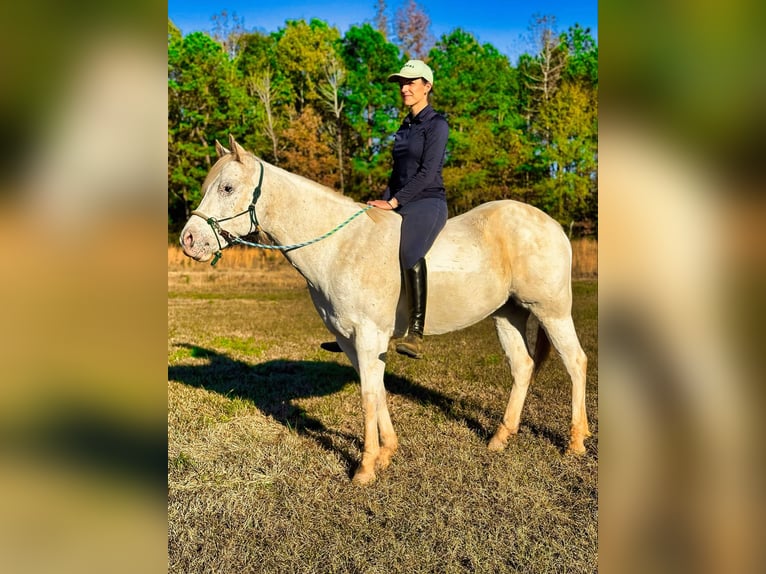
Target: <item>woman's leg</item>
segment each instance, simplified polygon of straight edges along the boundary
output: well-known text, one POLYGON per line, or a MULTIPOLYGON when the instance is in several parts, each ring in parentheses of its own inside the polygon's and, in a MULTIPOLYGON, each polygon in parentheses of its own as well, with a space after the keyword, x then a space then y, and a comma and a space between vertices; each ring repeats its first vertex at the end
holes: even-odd
POLYGON ((447 221, 446 202, 434 199, 416 201, 403 207, 400 212, 403 216, 400 246, 400 259, 404 284, 409 310, 409 326, 407 335, 396 347, 397 352, 415 358, 422 358, 422 344, 425 321, 427 293, 427 273, 425 256, 447 221))
POLYGON ((402 207, 399 212, 402 217, 400 245, 400 262, 403 271, 412 268, 420 259, 424 258, 446 223, 447 217, 447 203, 439 199, 429 198, 410 203, 402 207))
POLYGON ((422 358, 421 350, 424 330, 427 294, 427 274, 425 258, 421 258, 411 268, 403 270, 403 277, 409 312, 409 321, 408 332, 404 339, 397 344, 396 351, 413 358, 422 358))

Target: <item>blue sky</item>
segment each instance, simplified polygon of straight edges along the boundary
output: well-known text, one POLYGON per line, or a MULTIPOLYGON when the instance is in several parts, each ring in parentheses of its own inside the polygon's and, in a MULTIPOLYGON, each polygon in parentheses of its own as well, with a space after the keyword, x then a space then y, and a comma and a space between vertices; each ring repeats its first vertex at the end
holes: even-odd
MULTIPOLYGON (((519 54, 530 51, 528 28, 535 14, 556 16, 556 30, 563 32, 576 23, 591 30, 592 36, 597 39, 598 17, 598 0, 485 0, 473 3, 468 0, 416 0, 431 18, 431 31, 437 39, 457 27, 473 34, 482 43, 489 43, 508 56, 514 65, 519 54)), ((212 28, 211 16, 225 10, 244 19, 244 28, 271 32, 283 27, 286 20, 318 18, 337 28, 342 35, 351 26, 373 21, 376 0, 272 0, 268 2, 256 0, 168 0, 168 16, 184 34, 199 30, 208 31, 212 28)), ((387 0, 390 14, 408 0, 387 0)))

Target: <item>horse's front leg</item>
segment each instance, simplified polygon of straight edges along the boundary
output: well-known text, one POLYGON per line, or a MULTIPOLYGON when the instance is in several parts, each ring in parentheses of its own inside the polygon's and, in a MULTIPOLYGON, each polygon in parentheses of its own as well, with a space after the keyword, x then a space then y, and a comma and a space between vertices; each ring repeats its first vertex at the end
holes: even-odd
POLYGON ((376 479, 375 469, 380 449, 378 431, 377 392, 368 381, 366 385, 363 377, 361 386, 362 388, 362 398, 364 417, 364 448, 360 464, 355 472, 353 479, 353 483, 364 485, 372 482, 376 479))
POLYGON ((357 360, 357 369, 360 377, 364 418, 364 449, 361 462, 353 478, 354 484, 368 484, 376 479, 376 468, 385 469, 390 464, 391 458, 398 446, 398 440, 393 428, 387 406, 384 383, 385 359, 388 337, 376 330, 372 332, 358 337, 355 343, 357 360))

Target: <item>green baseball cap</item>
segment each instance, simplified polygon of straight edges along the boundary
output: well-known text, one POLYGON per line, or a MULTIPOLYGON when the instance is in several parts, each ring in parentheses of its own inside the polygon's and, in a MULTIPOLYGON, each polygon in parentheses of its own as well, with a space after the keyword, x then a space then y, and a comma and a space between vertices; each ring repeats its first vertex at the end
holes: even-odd
POLYGON ((392 74, 388 77, 388 81, 393 82, 397 82, 401 79, 410 79, 423 78, 433 85, 433 73, 430 67, 420 60, 409 60, 402 68, 399 73, 392 74))

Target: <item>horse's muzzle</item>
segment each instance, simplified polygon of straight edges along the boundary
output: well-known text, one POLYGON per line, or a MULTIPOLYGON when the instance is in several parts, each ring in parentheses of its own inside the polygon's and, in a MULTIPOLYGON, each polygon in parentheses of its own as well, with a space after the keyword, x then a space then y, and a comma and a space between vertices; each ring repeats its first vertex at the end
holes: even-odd
POLYGON ((187 225, 181 232, 180 243, 185 254, 193 259, 202 262, 209 260, 212 256, 213 249, 205 231, 206 230, 196 230, 191 226, 187 225))

